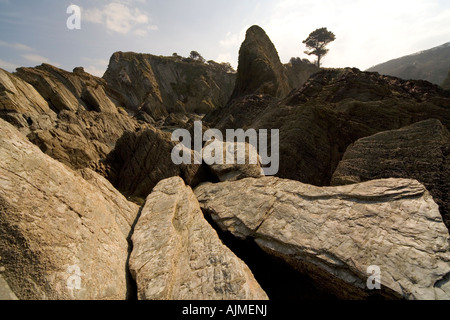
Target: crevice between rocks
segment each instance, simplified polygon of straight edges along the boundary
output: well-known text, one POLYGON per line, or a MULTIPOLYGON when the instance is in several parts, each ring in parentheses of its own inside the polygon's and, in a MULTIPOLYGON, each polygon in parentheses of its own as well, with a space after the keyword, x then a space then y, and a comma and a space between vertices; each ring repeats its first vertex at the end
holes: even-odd
POLYGON ((136 217, 132 225, 129 233, 126 239, 128 244, 128 247, 126 263, 126 276, 127 290, 126 299, 129 300, 134 301, 138 300, 138 295, 137 282, 132 276, 130 269, 129 263, 131 254, 133 250, 133 243, 131 238, 134 232, 135 227, 140 218, 145 204, 140 207, 140 208, 136 217))
POLYGON ((235 237, 229 232, 223 232, 211 217, 206 210, 202 209, 205 218, 216 231, 222 242, 238 257, 247 265, 252 272, 256 280, 268 296, 270 300, 337 300, 337 297, 318 287, 308 275, 299 273, 279 258, 271 256, 265 252, 255 243, 253 239, 247 240, 240 240, 235 237))

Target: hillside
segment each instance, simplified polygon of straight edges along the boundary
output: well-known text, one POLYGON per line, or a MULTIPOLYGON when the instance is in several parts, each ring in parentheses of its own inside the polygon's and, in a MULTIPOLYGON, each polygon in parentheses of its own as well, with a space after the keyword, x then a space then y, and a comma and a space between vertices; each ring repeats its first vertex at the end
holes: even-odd
POLYGON ((441 85, 447 76, 448 71, 450 68, 450 42, 437 47, 399 58, 391 60, 387 62, 376 65, 366 71, 377 72, 381 74, 393 76, 408 80, 410 79, 421 80, 426 80, 435 84, 441 85))

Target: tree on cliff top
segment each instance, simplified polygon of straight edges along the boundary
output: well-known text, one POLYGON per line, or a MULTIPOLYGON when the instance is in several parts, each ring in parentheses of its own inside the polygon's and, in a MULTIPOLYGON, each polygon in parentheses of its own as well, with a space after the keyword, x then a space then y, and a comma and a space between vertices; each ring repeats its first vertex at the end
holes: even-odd
POLYGON ((318 57, 317 62, 317 66, 320 67, 320 62, 322 57, 328 53, 329 49, 325 48, 328 44, 335 40, 336 38, 333 32, 328 31, 327 28, 319 28, 314 31, 309 35, 307 39, 303 41, 307 48, 311 49, 311 51, 305 51, 306 54, 311 55, 315 55, 318 57))

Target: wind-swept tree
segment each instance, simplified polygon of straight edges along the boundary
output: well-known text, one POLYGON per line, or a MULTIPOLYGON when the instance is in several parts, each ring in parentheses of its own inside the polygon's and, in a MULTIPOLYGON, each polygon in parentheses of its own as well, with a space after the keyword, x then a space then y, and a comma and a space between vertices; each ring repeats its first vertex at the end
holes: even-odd
POLYGON ((321 58, 328 53, 329 49, 326 48, 327 45, 336 39, 334 32, 328 31, 326 27, 317 29, 310 34, 307 39, 303 41, 307 48, 312 49, 309 51, 305 51, 306 54, 311 55, 315 55, 318 57, 317 62, 317 66, 320 67, 321 58))

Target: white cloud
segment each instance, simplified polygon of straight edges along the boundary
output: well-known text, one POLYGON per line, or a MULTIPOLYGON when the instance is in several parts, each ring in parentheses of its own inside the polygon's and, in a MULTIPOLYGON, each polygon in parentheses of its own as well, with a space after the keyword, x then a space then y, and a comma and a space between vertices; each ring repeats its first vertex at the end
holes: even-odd
POLYGON ((293 56, 305 56, 302 52, 306 49, 302 43, 309 33, 318 28, 325 27, 336 34, 337 40, 329 45, 330 51, 323 61, 325 67, 336 67, 355 66, 361 69, 366 69, 375 64, 434 46, 449 41, 448 36, 450 32, 450 10, 439 10, 437 0, 380 0, 376 1, 358 0, 344 0, 340 1, 328 0, 283 0, 277 2, 265 24, 261 25, 266 31, 274 43, 283 62, 287 62, 293 56))
POLYGON ((102 77, 107 68, 109 63, 108 60, 102 59, 98 59, 86 58, 86 57, 82 59, 88 65, 83 69, 87 72, 95 76, 102 77))
POLYGON ((60 65, 60 64, 55 62, 49 61, 51 60, 47 58, 37 54, 25 54, 20 56, 29 62, 37 64, 47 63, 57 67, 61 66, 60 65))
MULTIPOLYGON (((157 30, 157 26, 149 24, 150 22, 149 14, 137 8, 129 8, 133 1, 123 1, 121 2, 112 2, 102 7, 101 9, 97 8, 87 9, 82 11, 82 19, 85 21, 97 24, 101 24, 105 26, 108 31, 123 34, 127 34, 133 31, 133 34, 141 36, 146 35, 148 31, 157 30)), ((144 3, 146 2, 141 0, 140 2, 144 3)))
POLYGON ((17 50, 26 51, 31 51, 34 50, 30 47, 23 44, 17 43, 10 43, 3 41, 0 40, 0 46, 2 46, 12 48, 17 50))
POLYGON ((20 67, 19 66, 13 63, 8 62, 1 59, 0 60, 0 68, 4 69, 10 72, 14 72, 16 68, 20 67))
POLYGON ((303 52, 307 49, 302 42, 314 30, 321 27, 326 27, 336 35, 337 40, 329 45, 330 52, 322 61, 324 67, 357 67, 364 70, 376 64, 395 58, 439 45, 450 41, 450 6, 439 5, 439 0, 380 0, 376 1, 364 0, 278 0, 264 3, 264 13, 240 24, 245 28, 238 32, 228 32, 219 42, 222 56, 229 51, 233 60, 237 60, 237 53, 241 44, 245 37, 245 31, 252 24, 258 24, 265 30, 277 49, 281 59, 285 64, 292 57, 299 57, 314 60, 316 56, 308 56, 303 52))

